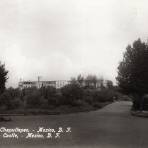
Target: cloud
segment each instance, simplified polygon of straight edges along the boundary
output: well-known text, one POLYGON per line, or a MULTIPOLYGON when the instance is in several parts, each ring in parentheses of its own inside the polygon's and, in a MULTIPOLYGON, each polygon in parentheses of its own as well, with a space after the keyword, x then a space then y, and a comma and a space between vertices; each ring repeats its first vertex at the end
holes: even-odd
POLYGON ((6 0, 0 0, 0 57, 5 63, 10 72, 9 73, 9 80, 8 85, 18 86, 17 85, 19 78, 28 79, 37 79, 37 75, 41 75, 43 79, 67 79, 80 73, 86 74, 87 73, 93 73, 103 75, 115 81, 115 77, 117 74, 117 67, 119 62, 122 58, 122 54, 127 44, 131 43, 139 37, 146 40, 148 32, 147 27, 147 19, 148 15, 147 2, 146 0, 130 0, 132 1, 124 0, 74 0, 76 1, 68 0, 56 0, 52 1, 42 0, 16 0, 12 1, 6 0))

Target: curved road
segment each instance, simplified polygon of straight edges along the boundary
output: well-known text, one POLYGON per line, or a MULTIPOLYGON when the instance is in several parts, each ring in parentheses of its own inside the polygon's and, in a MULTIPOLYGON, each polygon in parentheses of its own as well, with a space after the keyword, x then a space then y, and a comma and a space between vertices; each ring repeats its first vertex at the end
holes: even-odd
POLYGON ((39 147, 45 148, 47 147, 54 148, 58 147, 63 148, 94 148, 148 148, 148 119, 146 118, 135 117, 130 115, 130 110, 132 103, 127 101, 119 101, 121 102, 116 102, 109 105, 100 110, 83 113, 65 115, 53 116, 42 116, 13 117, 13 121, 5 124, 1 122, 0 125, 8 128, 13 128, 17 127, 22 128, 36 129, 39 127, 53 128, 56 129, 59 127, 63 127, 64 130, 67 127, 71 127, 71 133, 65 133, 58 139, 31 139, 19 138, 18 140, 14 139, 4 139, 0 136, 1 147, 4 148, 11 147, 20 148, 24 148, 28 147, 33 148, 41 148, 39 147))

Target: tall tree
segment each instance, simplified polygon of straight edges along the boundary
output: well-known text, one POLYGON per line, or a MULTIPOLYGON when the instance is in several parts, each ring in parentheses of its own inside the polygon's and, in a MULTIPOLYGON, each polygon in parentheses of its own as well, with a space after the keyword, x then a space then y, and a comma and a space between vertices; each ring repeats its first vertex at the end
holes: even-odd
POLYGON ((128 93, 135 94, 135 93, 141 96, 142 95, 146 93, 148 93, 148 45, 140 40, 139 38, 138 40, 134 41, 132 46, 130 45, 128 45, 125 52, 123 56, 123 60, 120 63, 118 67, 118 75, 116 79, 117 79, 119 86, 124 92, 128 93))
POLYGON ((5 65, 1 63, 0 64, 0 94, 4 92, 5 89, 5 85, 8 78, 7 76, 8 72, 5 68, 5 65))
POLYGON ((143 108, 143 103, 145 94, 148 94, 148 44, 144 43, 139 39, 135 41, 134 41, 133 45, 128 45, 125 52, 123 56, 123 60, 120 63, 118 67, 118 75, 116 79, 117 79, 119 86, 125 93, 130 94, 133 96, 133 109, 138 110, 144 109, 143 108))

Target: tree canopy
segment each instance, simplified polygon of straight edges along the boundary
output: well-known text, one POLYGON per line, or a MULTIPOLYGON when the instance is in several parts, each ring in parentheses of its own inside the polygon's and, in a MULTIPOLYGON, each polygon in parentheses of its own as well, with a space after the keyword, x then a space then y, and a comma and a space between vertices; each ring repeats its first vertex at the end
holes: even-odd
POLYGON ((0 63, 0 94, 4 92, 5 88, 5 85, 8 78, 7 76, 8 72, 5 68, 5 65, 0 63))
POLYGON ((124 92, 129 93, 137 93, 138 95, 142 95, 146 93, 148 93, 148 45, 144 42, 141 41, 141 39, 137 39, 139 40, 134 41, 132 45, 128 45, 123 55, 123 59, 120 63, 118 67, 118 75, 116 79, 117 79, 119 86, 124 92))

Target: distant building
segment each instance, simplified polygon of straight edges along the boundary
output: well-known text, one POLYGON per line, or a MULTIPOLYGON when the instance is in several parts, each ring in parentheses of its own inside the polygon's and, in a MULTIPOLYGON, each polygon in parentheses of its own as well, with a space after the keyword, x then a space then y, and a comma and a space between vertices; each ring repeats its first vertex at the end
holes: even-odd
POLYGON ((67 85, 71 83, 71 81, 63 80, 54 81, 56 82, 56 86, 57 90, 59 88, 65 87, 63 86, 67 85))
POLYGON ((18 87, 21 89, 29 88, 36 87, 36 88, 47 87, 51 86, 57 88, 55 89, 59 89, 65 86, 66 85, 70 84, 70 81, 64 80, 59 80, 57 81, 20 81, 18 87))
POLYGON ((37 81, 20 81, 19 84, 19 88, 21 89, 26 88, 37 87, 39 85, 35 82, 37 81))
POLYGON ((90 80, 86 80, 84 81, 80 83, 79 82, 80 86, 88 88, 96 89, 100 89, 104 87, 105 88, 109 87, 107 85, 108 80, 100 80, 94 81, 90 80))
MULTIPOLYGON (((57 80, 55 81, 20 81, 18 86, 20 89, 29 88, 35 87, 38 88, 51 86, 57 88, 55 89, 59 89, 69 84, 71 84, 72 81, 64 80, 57 80)), ((110 85, 109 80, 98 80, 94 82, 90 80, 86 80, 80 83, 78 81, 78 84, 82 87, 95 89, 99 89, 101 90, 102 88, 106 88, 110 87, 108 85, 109 83, 110 85)))

